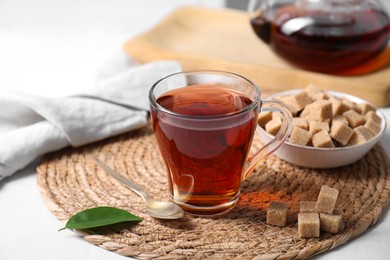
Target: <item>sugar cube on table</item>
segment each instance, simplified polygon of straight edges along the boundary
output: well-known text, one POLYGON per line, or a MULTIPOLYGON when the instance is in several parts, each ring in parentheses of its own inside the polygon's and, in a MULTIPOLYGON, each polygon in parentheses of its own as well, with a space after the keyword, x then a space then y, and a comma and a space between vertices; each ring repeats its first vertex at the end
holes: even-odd
POLYGON ((318 213, 307 212, 304 213, 298 213, 298 236, 303 238, 318 237, 319 237, 320 233, 320 221, 318 213))
POLYGON ((322 231, 334 234, 338 233, 341 229, 343 225, 343 220, 342 215, 334 215, 325 213, 321 213, 319 214, 320 222, 320 228, 322 231))
POLYGON ((311 140, 314 147, 323 148, 331 148, 335 147, 335 146, 328 132, 323 130, 313 135, 311 140))
POLYGON ((348 121, 350 126, 353 128, 358 127, 356 126, 363 125, 365 122, 365 120, 364 116, 360 115, 359 113, 354 110, 349 110, 345 112, 342 115, 347 118, 348 121))
POLYGON ((314 212, 318 212, 317 211, 316 207, 315 209, 316 201, 300 201, 300 213, 314 212))
POLYGON ((326 100, 318 100, 306 106, 301 113, 301 117, 303 117, 307 119, 307 120, 324 121, 329 120, 331 119, 333 114, 332 109, 332 104, 330 101, 326 100))
POLYGON ((329 187, 330 186, 323 185, 318 196, 316 204, 316 209, 320 212, 325 213, 332 214, 338 198, 339 192, 337 189, 329 187))
POLYGON ((334 121, 332 124, 330 131, 330 136, 335 140, 344 146, 347 144, 354 133, 354 130, 348 126, 343 123, 339 121, 334 121))
POLYGON ((288 208, 288 204, 284 202, 272 201, 271 201, 268 208, 267 212, 266 223, 272 225, 281 227, 286 225, 287 220, 288 208))
POLYGON ((310 132, 298 127, 293 127, 293 129, 291 133, 289 138, 289 142, 300 145, 305 146, 308 144, 311 138, 311 134, 310 132))

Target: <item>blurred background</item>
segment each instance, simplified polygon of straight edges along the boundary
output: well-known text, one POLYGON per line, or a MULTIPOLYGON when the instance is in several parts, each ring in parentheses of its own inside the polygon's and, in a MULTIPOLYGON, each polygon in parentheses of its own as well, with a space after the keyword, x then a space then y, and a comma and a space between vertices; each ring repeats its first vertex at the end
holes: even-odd
MULTIPOLYGON (((246 8, 249 2, 249 0, 238 0, 240 1, 234 0, 225 0, 225 5, 230 8, 234 8, 244 10, 246 10, 246 8)), ((381 0, 383 4, 387 7, 388 10, 390 10, 390 1, 388 0, 381 0)))
MULTIPOLYGON (((33 1, 17 0, 0 0, 0 58, 0 88, 18 90, 22 86, 29 86, 28 89, 42 95, 59 96, 68 95, 69 84, 76 84, 81 87, 89 84, 95 75, 96 68, 100 66, 103 58, 109 53, 121 49, 124 42, 134 36, 152 27, 165 16, 179 6, 196 4, 202 6, 217 8, 227 7, 245 10, 249 0, 163 0, 150 0, 145 3, 137 3, 137 12, 129 10, 129 0, 55 0, 37 0, 33 1), (138 25, 141 18, 143 22, 142 26, 138 25), (35 65, 39 59, 40 65, 35 65), (147 19, 143 19, 146 15, 147 19)), ((390 10, 390 0, 382 0, 386 5, 390 10)), ((23 92, 27 88, 23 87, 23 92)))
POLYGON ((92 83, 96 70, 104 63, 104 59, 116 51, 120 51, 124 42, 157 24, 166 15, 182 5, 197 5, 217 8, 224 7, 225 2, 221 0, 163 0, 155 0, 141 1, 136 5, 137 11, 131 10, 135 5, 127 0, 36 0, 32 1, 20 0, 0 0, 0 88, 16 90, 23 88, 23 91, 29 90, 36 94, 50 96, 63 96, 69 94, 69 85, 77 85, 82 88, 92 83))
MULTIPOLYGON (((113 54, 121 52, 125 42, 135 36, 150 29, 170 13, 179 7, 185 5, 195 5, 216 8, 233 8, 245 10, 249 0, 145 0, 141 1, 121 0, 0 0, 0 89, 21 91, 43 96, 58 97, 74 94, 75 90, 86 88, 93 84, 96 72, 113 54)), ((123 257, 91 245, 70 233, 65 234, 56 232, 62 226, 55 217, 47 210, 36 187, 35 165, 32 165, 16 176, 0 184, 0 203, 2 207, 0 217, 0 229, 3 235, 0 245, 0 259, 92 259, 96 260, 123 259, 123 257)), ((387 212, 382 225, 375 226, 362 237, 325 255, 323 259, 357 259, 350 256, 361 256, 360 259, 388 259, 387 252, 389 228, 389 216, 387 212), (371 256, 376 252, 382 256, 378 258, 371 256)), ((390 11, 390 0, 382 0, 382 1, 390 11)), ((390 147, 387 142, 385 146, 390 147)))

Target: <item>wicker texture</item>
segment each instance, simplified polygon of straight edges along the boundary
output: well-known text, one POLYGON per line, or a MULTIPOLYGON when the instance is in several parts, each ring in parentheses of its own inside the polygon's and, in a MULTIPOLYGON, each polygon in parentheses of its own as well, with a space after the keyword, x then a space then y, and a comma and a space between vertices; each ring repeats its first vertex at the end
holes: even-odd
MULTIPOLYGON (((147 128, 94 144, 78 148, 69 148, 45 156, 38 167, 38 186, 49 210, 60 220, 64 222, 74 214, 88 208, 103 205, 118 207, 129 211, 143 218, 142 222, 134 226, 117 225, 113 227, 88 230, 80 233, 88 242, 122 255, 142 259, 298 259, 307 258, 341 245, 366 230, 380 219, 389 202, 390 180, 390 166, 388 158, 382 147, 378 144, 360 161, 352 165, 336 169, 318 170, 296 167, 272 156, 256 169, 242 184, 242 195, 236 208, 227 214, 218 218, 203 218, 187 216, 179 220, 167 221, 155 220, 144 213, 144 204, 141 198, 99 169, 87 155, 94 154, 110 166, 134 180, 156 199, 167 200, 168 188, 164 165, 151 129, 147 128), (339 189, 340 193, 336 208, 344 214, 345 229, 337 235, 322 233, 320 239, 300 239, 297 234, 297 216, 300 200, 316 200, 322 184, 339 189), (287 226, 282 228, 270 226, 265 223, 266 210, 271 200, 288 201, 290 206, 287 226)), ((259 141, 255 139, 254 145, 260 145, 259 141)))

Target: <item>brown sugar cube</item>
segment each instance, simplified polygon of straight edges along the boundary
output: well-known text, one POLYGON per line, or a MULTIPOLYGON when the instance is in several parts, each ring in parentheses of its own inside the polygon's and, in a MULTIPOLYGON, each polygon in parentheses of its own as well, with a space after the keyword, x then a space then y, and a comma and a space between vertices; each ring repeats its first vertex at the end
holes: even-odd
POLYGON ((292 143, 304 146, 306 146, 309 142, 311 138, 311 136, 310 132, 298 127, 293 127, 293 129, 290 135, 289 140, 292 143))
POLYGON ((353 130, 355 131, 354 132, 349 141, 349 145, 357 145, 366 142, 374 137, 373 135, 367 127, 363 126, 359 126, 353 130))
POLYGON ((305 91, 302 91, 294 95, 293 96, 294 100, 298 108, 298 105, 300 109, 298 110, 301 110, 306 106, 312 102, 314 102, 313 101, 305 91))
POLYGON ((278 120, 282 121, 283 119, 283 115, 282 117, 281 113, 276 112, 272 112, 272 119, 278 120))
POLYGON ((330 132, 330 136, 335 140, 344 146, 347 144, 354 133, 354 130, 348 126, 343 123, 338 121, 334 121, 332 124, 332 126, 330 132))
POLYGON ((361 103, 356 105, 358 106, 356 107, 359 107, 360 111, 361 114, 364 115, 368 112, 370 111, 374 111, 375 113, 376 109, 373 105, 372 105, 368 103, 361 103))
POLYGON ((349 124, 352 128, 356 128, 357 126, 362 125, 365 123, 365 118, 361 115, 356 112, 356 111, 351 109, 347 111, 342 114, 345 118, 347 118, 349 124))
POLYGON ((271 201, 268 208, 267 212, 266 223, 272 225, 281 227, 286 225, 288 209, 288 204, 283 202, 273 201, 271 201))
POLYGON ((331 148, 335 147, 335 146, 328 132, 323 130, 317 133, 312 136, 312 143, 314 147, 325 148, 331 148))
POLYGON ((314 121, 312 120, 319 121, 325 121, 332 118, 332 104, 330 101, 324 100, 318 100, 306 106, 301 113, 301 117, 305 118, 309 121, 314 121))
POLYGON ((328 99, 332 104, 332 112, 334 116, 336 115, 340 115, 346 111, 350 109, 350 107, 349 107, 339 99, 335 98, 336 97, 332 97, 328 99))
POLYGON ((317 85, 310 84, 305 90, 309 96, 314 95, 312 94, 323 93, 323 90, 316 86, 317 85))
POLYGON ((322 231, 334 234, 338 233, 342 228, 343 224, 343 220, 342 215, 335 215, 323 213, 321 213, 319 214, 320 222, 320 228, 322 231))
POLYGON ((366 121, 370 119, 371 119, 380 124, 382 120, 381 117, 379 117, 374 111, 371 111, 367 112, 364 116, 366 120, 366 121))
POLYGON ((268 123, 271 119, 272 121, 272 112, 268 111, 263 112, 259 113, 258 120, 258 124, 262 127, 264 128, 267 122, 268 123))
POLYGON ((330 186, 323 185, 318 196, 316 204, 316 210, 317 208, 318 212, 332 214, 339 194, 339 192, 337 189, 329 187, 330 186))
POLYGON ((348 110, 353 109, 353 108, 355 105, 356 104, 345 97, 342 97, 341 99, 345 106, 348 107, 348 110))
POLYGON ((300 201, 300 212, 302 213, 313 212, 317 212, 317 211, 316 207, 315 209, 316 201, 300 201))
POLYGON ((348 120, 344 117, 340 115, 337 115, 333 117, 331 121, 332 121, 332 125, 334 121, 335 123, 336 121, 344 124, 348 126, 348 120))
POLYGON ((311 103, 313 101, 312 100, 307 93, 308 92, 303 91, 294 95, 281 97, 279 100, 286 104, 292 113, 292 115, 295 115, 305 107, 306 105, 311 103))
POLYGON ((314 134, 324 130, 324 131, 329 132, 329 123, 325 122, 315 121, 310 121, 309 124, 309 132, 312 134, 314 134))
POLYGON ((295 108, 294 108, 292 96, 288 95, 290 96, 284 96, 275 98, 275 100, 279 101, 283 103, 288 107, 290 111, 293 116, 298 115, 296 114, 300 111, 295 108))
POLYGON ((267 123, 266 122, 265 128, 267 132, 273 135, 276 135, 280 129, 282 124, 282 122, 281 120, 276 118, 271 120, 267 123))
POLYGON ((307 93, 308 92, 302 91, 292 96, 293 105, 298 111, 302 110, 305 106, 313 102, 312 101, 312 100, 307 93))
POLYGON ((320 222, 318 213, 298 213, 298 236, 302 238, 319 237, 320 233, 320 222))
POLYGON ((310 97, 315 101, 320 100, 325 100, 329 99, 329 97, 326 93, 323 92, 321 93, 312 94, 310 97))
POLYGON ((356 103, 355 105, 353 105, 352 109, 358 113, 359 114, 361 114, 362 110, 356 103))
POLYGON ((297 127, 301 128, 305 130, 309 130, 309 127, 306 119, 304 118, 298 117, 294 117, 293 120, 293 127, 297 127))
POLYGON ((381 130, 381 125, 373 120, 374 119, 368 119, 364 125, 366 127, 370 130, 371 133, 375 136, 379 134, 381 130))
POLYGON ((281 102, 285 104, 287 103, 289 98, 290 98, 290 95, 286 95, 284 96, 280 96, 272 98, 277 101, 281 102))

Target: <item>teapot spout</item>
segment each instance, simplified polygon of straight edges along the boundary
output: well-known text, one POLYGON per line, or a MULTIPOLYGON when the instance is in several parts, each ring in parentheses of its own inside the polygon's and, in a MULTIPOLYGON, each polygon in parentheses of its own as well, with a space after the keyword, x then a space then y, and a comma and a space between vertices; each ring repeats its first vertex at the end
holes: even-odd
POLYGON ((271 40, 271 25, 270 21, 266 19, 263 15, 259 15, 251 19, 251 25, 253 29, 256 34, 264 43, 269 44, 270 44, 271 40))

